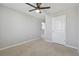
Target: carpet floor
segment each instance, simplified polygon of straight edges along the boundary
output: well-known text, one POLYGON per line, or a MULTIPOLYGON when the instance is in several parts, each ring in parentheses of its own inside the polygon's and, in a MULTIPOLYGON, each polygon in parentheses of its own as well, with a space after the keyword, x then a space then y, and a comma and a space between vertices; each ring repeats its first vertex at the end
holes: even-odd
POLYGON ((71 48, 55 43, 50 43, 40 39, 41 40, 35 40, 28 43, 24 44, 14 47, 3 50, 0 51, 0 56, 79 56, 79 54, 78 54, 76 49, 71 48))

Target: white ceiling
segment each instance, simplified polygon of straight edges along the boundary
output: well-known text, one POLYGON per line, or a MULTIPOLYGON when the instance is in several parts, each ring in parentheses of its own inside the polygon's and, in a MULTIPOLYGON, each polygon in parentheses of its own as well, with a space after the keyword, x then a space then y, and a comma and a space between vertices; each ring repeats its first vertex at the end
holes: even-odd
MULTIPOLYGON (((34 8, 30 6, 25 4, 26 3, 3 3, 0 5, 6 6, 10 8, 14 9, 18 11, 26 13, 41 19, 45 19, 45 15, 49 13, 53 14, 51 13, 56 12, 63 10, 65 10, 69 8, 74 7, 78 5, 77 3, 42 3, 42 6, 50 6, 52 8, 44 10, 43 10, 41 14, 39 13, 34 12, 36 11, 30 12, 28 11, 34 8)), ((32 3, 30 3, 34 5, 36 4, 32 3)))

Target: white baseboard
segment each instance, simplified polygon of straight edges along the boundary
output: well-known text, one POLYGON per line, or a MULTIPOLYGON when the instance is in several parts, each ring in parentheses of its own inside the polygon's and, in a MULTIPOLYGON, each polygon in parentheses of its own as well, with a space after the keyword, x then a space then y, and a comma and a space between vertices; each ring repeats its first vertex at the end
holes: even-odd
POLYGON ((64 46, 76 49, 78 50, 78 48, 70 45, 65 44, 64 46))
POLYGON ((11 45, 6 47, 0 48, 0 50, 2 50, 10 48, 21 45, 27 43, 31 42, 32 41, 40 39, 41 38, 34 38, 36 39, 31 39, 31 40, 18 43, 11 45))
MULTIPOLYGON (((73 48, 78 50, 78 48, 70 45, 64 44, 60 44, 65 46, 68 47, 73 48)), ((51 41, 43 39, 43 40, 48 42, 53 43, 53 41, 51 41)), ((55 41, 54 43, 56 43, 55 41)), ((58 44, 58 43, 57 42, 57 44, 58 44)))

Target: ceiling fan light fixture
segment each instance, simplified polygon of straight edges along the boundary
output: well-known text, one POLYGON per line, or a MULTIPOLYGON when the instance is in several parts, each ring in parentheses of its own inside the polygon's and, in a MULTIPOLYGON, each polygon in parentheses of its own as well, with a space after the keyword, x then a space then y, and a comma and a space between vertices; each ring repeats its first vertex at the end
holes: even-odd
POLYGON ((38 9, 34 11, 36 11, 36 13, 40 13, 42 11, 38 9))

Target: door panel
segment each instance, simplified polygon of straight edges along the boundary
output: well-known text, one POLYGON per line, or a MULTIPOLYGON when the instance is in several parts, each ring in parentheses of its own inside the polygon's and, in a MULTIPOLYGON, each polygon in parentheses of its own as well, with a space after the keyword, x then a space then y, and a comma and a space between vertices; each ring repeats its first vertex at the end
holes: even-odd
POLYGON ((66 16, 64 15, 60 16, 54 17, 52 19, 52 38, 53 42, 55 42, 61 44, 65 44, 65 26, 66 22, 65 24, 66 16))

